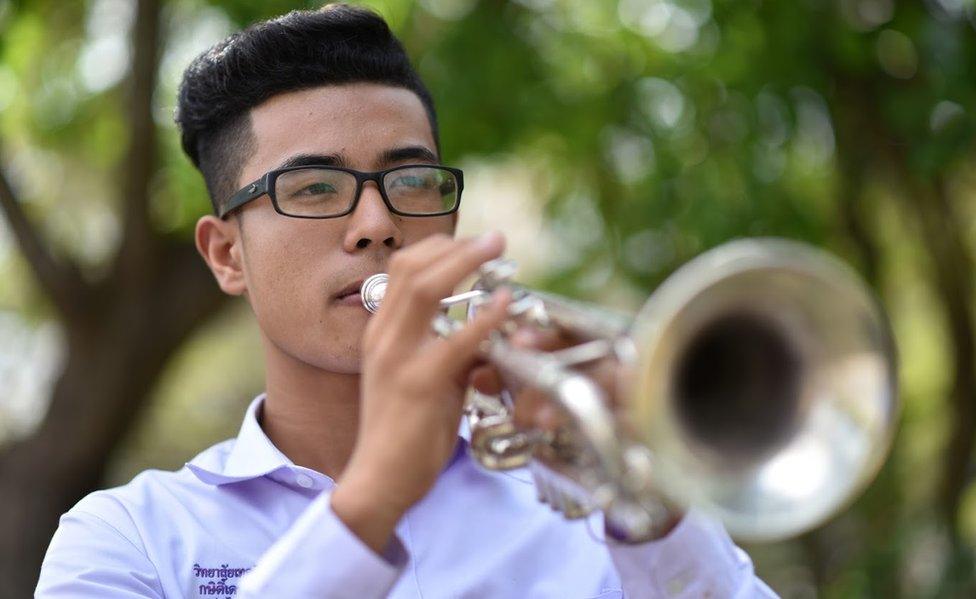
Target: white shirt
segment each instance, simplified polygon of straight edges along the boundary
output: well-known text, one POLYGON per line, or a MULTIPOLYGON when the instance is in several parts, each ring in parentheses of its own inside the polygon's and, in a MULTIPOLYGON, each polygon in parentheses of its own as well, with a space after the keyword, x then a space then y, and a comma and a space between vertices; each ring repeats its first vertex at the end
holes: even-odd
POLYGON ((444 597, 579 598, 660 597, 677 598, 772 597, 774 593, 754 575, 750 558, 734 545, 721 527, 694 514, 686 516, 666 538, 634 546, 604 541, 601 515, 570 522, 538 502, 528 471, 488 472, 469 459, 464 439, 428 495, 404 515, 387 550, 379 556, 362 543, 330 509, 330 493, 336 483, 321 473, 294 464, 273 445, 258 424, 263 395, 250 405, 238 436, 207 449, 176 472, 146 471, 125 486, 90 494, 63 516, 43 564, 37 594, 39 598, 73 597, 131 598, 136 597, 380 597, 437 599, 444 597))

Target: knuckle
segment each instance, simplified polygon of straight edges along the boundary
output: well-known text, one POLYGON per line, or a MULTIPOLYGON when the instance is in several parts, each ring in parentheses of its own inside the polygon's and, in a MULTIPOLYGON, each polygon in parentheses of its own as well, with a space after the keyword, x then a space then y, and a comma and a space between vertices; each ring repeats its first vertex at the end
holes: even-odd
POLYGON ((472 329, 486 332, 497 328, 501 325, 504 315, 488 312, 484 312, 477 315, 471 322, 472 329))
POLYGON ((426 285, 420 285, 414 288, 414 295, 418 301, 428 304, 438 303, 440 300, 440 294, 432 286, 426 285))
POLYGON ((443 244, 447 242, 454 242, 451 236, 445 233, 438 232, 430 235, 423 241, 430 245, 439 244, 443 244))
POLYGON ((423 292, 426 297, 435 296, 439 295, 439 287, 444 286, 438 283, 437 277, 429 272, 425 273, 420 273, 414 277, 411 283, 419 292, 423 292))
POLYGON ((437 290, 428 277, 415 276, 411 278, 406 284, 407 288, 407 292, 414 300, 425 303, 432 303, 440 300, 440 296, 437 290))
POLYGON ((434 233, 405 248, 403 251, 410 253, 414 253, 425 254, 436 250, 442 248, 447 244, 452 242, 451 238, 447 235, 443 233, 434 233))
POLYGON ((389 262, 390 272, 411 272, 416 269, 417 260, 409 250, 403 250, 392 255, 389 262))
POLYGON ((484 332, 472 328, 469 326, 453 334, 448 340, 450 343, 451 353, 459 357, 463 356, 472 355, 477 351, 479 342, 486 336, 484 332))

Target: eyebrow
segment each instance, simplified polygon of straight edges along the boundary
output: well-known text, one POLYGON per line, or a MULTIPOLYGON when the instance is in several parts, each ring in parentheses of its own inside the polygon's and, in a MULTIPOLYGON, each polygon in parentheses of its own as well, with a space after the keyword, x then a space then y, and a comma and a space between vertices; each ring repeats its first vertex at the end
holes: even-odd
MULTIPOLYGON (((379 167, 387 166, 393 163, 409 160, 416 160, 426 162, 437 163, 438 159, 435 153, 423 146, 405 146, 387 149, 380 154, 377 161, 379 167)), ((330 154, 303 154, 292 156, 280 164, 278 168, 286 168, 308 166, 325 166, 348 167, 349 161, 342 153, 330 154)))
POLYGON ((378 163, 381 166, 385 166, 395 162, 399 162, 407 160, 417 160, 434 163, 438 163, 438 157, 429 149, 423 146, 406 146, 386 150, 379 156, 378 163))
POLYGON ((341 154, 298 154, 289 158, 280 164, 278 168, 286 168, 306 166, 330 166, 345 167, 348 163, 344 156, 341 154))

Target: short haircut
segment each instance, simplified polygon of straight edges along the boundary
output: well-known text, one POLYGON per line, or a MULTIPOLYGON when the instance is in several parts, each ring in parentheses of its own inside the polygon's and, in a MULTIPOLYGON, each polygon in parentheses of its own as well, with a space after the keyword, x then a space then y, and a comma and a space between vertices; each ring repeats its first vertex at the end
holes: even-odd
POLYGON ((330 4, 317 11, 295 11, 275 19, 254 24, 218 43, 196 58, 186 70, 179 90, 175 120, 181 131, 183 149, 203 175, 215 211, 234 194, 245 158, 255 145, 249 111, 275 95, 322 86, 355 83, 377 83, 411 90, 418 96, 427 112, 435 143, 438 139, 436 113, 431 95, 412 66, 404 49, 381 16, 367 9, 343 4, 330 4))

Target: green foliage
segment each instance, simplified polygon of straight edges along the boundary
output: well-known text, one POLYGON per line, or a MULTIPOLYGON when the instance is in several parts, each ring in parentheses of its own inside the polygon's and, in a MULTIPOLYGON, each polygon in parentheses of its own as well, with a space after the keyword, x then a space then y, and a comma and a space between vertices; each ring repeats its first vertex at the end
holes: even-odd
MULTIPOLYGON (((815 536, 770 551, 796 557, 759 559, 805 575, 827 597, 951 596, 973 585, 972 558, 976 525, 961 531, 961 543, 952 546, 934 508, 936 473, 927 473, 928 488, 913 488, 922 468, 939 463, 948 412, 945 364, 928 356, 951 356, 941 305, 926 289, 930 264, 908 205, 929 200, 912 195, 905 185, 946 187, 970 255, 974 222, 972 165, 976 122, 976 19, 972 2, 861 0, 775 2, 756 0, 518 0, 376 0, 368 3, 389 18, 434 94, 439 110, 442 151, 448 162, 522 164, 532 169, 538 185, 527 197, 543 204, 549 229, 564 252, 541 284, 557 291, 599 299, 604 286, 592 286, 592 273, 605 270, 604 279, 646 293, 681 263, 705 249, 737 236, 780 235, 825 245, 871 273, 892 315, 904 357, 905 420, 893 457, 877 483, 856 507, 815 536), (911 563, 928 560, 935 574, 911 563)), ((0 87, 0 138, 6 161, 15 166, 30 211, 62 250, 95 271, 111 258, 119 163, 128 133, 124 126, 125 78, 92 87, 82 62, 99 40, 94 9, 119 10, 119 2, 0 1, 0 87), (105 239, 92 250, 92 230, 105 232, 105 239)), ((171 118, 177 80, 164 72, 156 95, 161 158, 153 195, 153 214, 159 229, 189 239, 196 218, 210 209, 204 186, 181 152, 171 118)), ((217 39, 186 39, 202 23, 214 24, 198 35, 216 35, 297 8, 318 6, 315 2, 172 0, 166 4, 164 62, 217 39)), ((19 311, 28 311, 29 279, 0 252, 0 273, 8 284, 0 302, 19 311)), ((976 501, 967 501, 963 521, 976 522, 976 501)), ((788 593, 793 583, 763 570, 788 593)))

